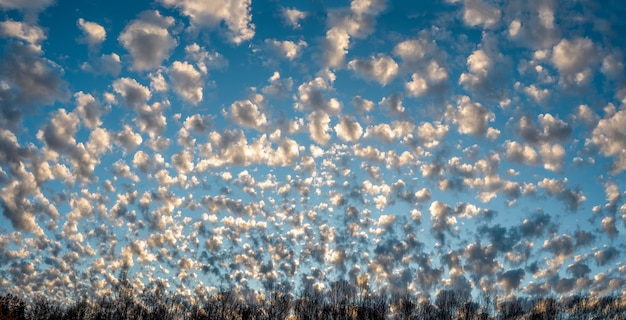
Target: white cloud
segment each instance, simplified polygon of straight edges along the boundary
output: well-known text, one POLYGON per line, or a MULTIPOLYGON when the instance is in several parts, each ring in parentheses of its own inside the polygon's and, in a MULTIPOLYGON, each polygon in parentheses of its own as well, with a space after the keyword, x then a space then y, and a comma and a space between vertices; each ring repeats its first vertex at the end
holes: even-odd
POLYGON ((353 70, 363 77, 367 79, 373 80, 378 82, 384 86, 396 77, 399 71, 398 65, 392 58, 385 55, 378 55, 377 57, 368 59, 357 59, 353 60, 348 63, 348 68, 353 70))
POLYGON ((38 46, 16 42, 5 45, 3 57, 0 63, 0 95, 3 101, 0 116, 0 124, 6 128, 11 128, 18 124, 21 119, 22 111, 26 111, 38 104, 48 105, 56 101, 65 101, 70 97, 66 82, 62 79, 63 69, 53 62, 43 57, 43 53, 38 46))
POLYGON ((82 18, 79 18, 77 22, 78 26, 83 32, 84 36, 83 40, 89 44, 89 45, 93 45, 101 43, 106 39, 106 30, 100 25, 94 22, 86 21, 82 18))
POLYGON ((337 135, 341 140, 351 142, 357 142, 363 133, 363 130, 360 124, 351 117, 349 116, 342 116, 340 121, 334 128, 337 135))
POLYGON ((37 44, 46 38, 46 37, 43 31, 40 27, 22 22, 10 20, 0 22, 0 37, 6 38, 11 37, 23 40, 28 42, 32 44, 37 44))
POLYGON ((22 11, 33 11, 35 12, 40 11, 53 4, 55 0, 31 0, 27 1, 19 0, 0 0, 0 7, 4 8, 9 10, 14 9, 22 11))
POLYGON ((600 152, 604 155, 614 158, 613 166, 611 171, 615 174, 626 170, 626 135, 623 130, 624 126, 626 123, 626 110, 620 110, 611 116, 600 120, 595 128, 593 129, 591 138, 588 142, 592 143, 600 148, 600 152))
POLYGON ((174 7, 181 11, 182 14, 190 18, 192 28, 196 29, 209 28, 213 29, 218 28, 223 21, 228 30, 227 34, 228 40, 236 44, 239 44, 244 41, 250 40, 254 37, 255 31, 255 26, 252 22, 252 16, 250 10, 251 0, 216 0, 212 1, 196 0, 185 0, 181 1, 175 0, 159 0, 159 2, 168 7, 174 7))
POLYGON ((342 106, 341 102, 334 98, 326 99, 324 96, 324 92, 329 90, 332 88, 328 82, 328 81, 319 76, 314 79, 302 84, 298 87, 298 99, 295 104, 296 109, 301 110, 319 110, 334 114, 338 113, 341 110, 342 106))
POLYGON ((259 130, 263 130, 267 124, 267 119, 264 113, 260 111, 258 105, 253 102, 249 100, 242 100, 234 102, 230 107, 229 117, 237 124, 246 127, 253 128, 259 130))
POLYGON ((403 104, 402 97, 398 94, 392 94, 391 96, 387 97, 383 97, 379 103, 379 105, 386 107, 389 111, 395 114, 400 114, 404 113, 405 109, 403 104))
POLYGON ((74 96, 77 105, 75 111, 81 118, 84 124, 90 129, 94 129, 102 124, 100 117, 105 111, 103 107, 96 100, 92 95, 83 93, 82 90, 74 94, 74 96))
POLYGON ((458 131, 463 134, 478 135, 486 135, 488 128, 488 123, 494 120, 494 114, 478 102, 472 102, 469 97, 463 95, 457 102, 458 106, 456 110, 449 110, 446 115, 452 122, 458 124, 458 131))
POLYGON ((271 50, 288 59, 293 60, 299 56, 303 50, 308 45, 305 41, 301 40, 297 42, 289 41, 290 40, 281 41, 274 39, 266 39, 265 43, 271 50))
POLYGON ((360 96, 355 96, 352 100, 352 102, 355 106, 358 112, 361 113, 366 113, 372 111, 374 107, 374 102, 371 101, 363 98, 360 96))
POLYGON ((284 19, 292 28, 297 29, 301 27, 300 23, 300 19, 301 20, 307 17, 307 13, 294 8, 282 8, 281 12, 284 19))
POLYGON ((281 79, 279 71, 275 71, 271 77, 268 80, 270 84, 262 89, 262 92, 267 95, 278 97, 285 97, 291 92, 293 85, 293 79, 291 78, 281 79))
POLYGON ((169 34, 168 28, 174 24, 174 19, 171 17, 164 17, 157 11, 145 11, 139 14, 139 18, 128 24, 118 38, 120 42, 130 53, 133 59, 133 69, 140 71, 149 70, 159 67, 164 60, 168 59, 172 49, 177 45, 177 41, 169 34))
POLYGON ((578 86, 585 86, 591 81, 592 75, 591 67, 597 62, 596 49, 593 42, 587 38, 576 38, 572 40, 563 39, 553 47, 551 61, 558 70, 560 74, 560 83, 565 86, 575 85, 578 86))
POLYGON ((192 65, 185 61, 183 62, 175 61, 169 70, 169 76, 175 92, 188 102, 195 105, 202 101, 203 95, 203 83, 202 74, 198 71, 192 65))
POLYGON ((491 6, 487 5, 480 0, 464 0, 464 10, 463 19, 466 24, 470 26, 476 26, 481 25, 485 28, 492 28, 500 21, 501 13, 499 9, 491 6))
POLYGON ((440 66, 437 62, 433 60, 428 65, 428 66, 424 72, 419 72, 413 73, 411 80, 404 85, 409 95, 415 97, 420 96, 432 92, 440 92, 445 89, 447 85, 448 75, 447 70, 440 66))
POLYGON ((122 96, 125 102, 128 107, 134 108, 146 103, 150 99, 151 95, 150 91, 147 87, 143 86, 133 79, 127 77, 118 79, 113 82, 113 88, 115 92, 122 96))
POLYGON ((307 116, 309 123, 309 131, 312 139, 319 144, 326 145, 330 139, 330 135, 327 133, 329 129, 330 118, 326 112, 320 111, 315 111, 307 116))

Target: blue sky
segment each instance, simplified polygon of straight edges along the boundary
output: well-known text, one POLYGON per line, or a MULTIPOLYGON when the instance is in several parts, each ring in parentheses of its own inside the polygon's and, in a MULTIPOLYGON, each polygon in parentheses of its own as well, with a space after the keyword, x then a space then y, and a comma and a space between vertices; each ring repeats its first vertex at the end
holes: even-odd
POLYGON ((297 290, 310 286, 320 289, 342 278, 372 289, 427 297, 444 288, 468 294, 525 295, 529 296, 624 293, 626 213, 624 174, 626 167, 626 80, 624 69, 624 6, 617 1, 421 1, 416 5, 406 1, 361 0, 332 2, 158 0, 154 1, 69 3, 50 0, 0 0, 0 257, 0 285, 8 291, 23 295, 43 294, 60 299, 79 294, 102 296, 112 289, 120 270, 128 270, 138 291, 156 280, 166 283, 172 292, 194 297, 225 285, 244 293, 283 284, 297 290))

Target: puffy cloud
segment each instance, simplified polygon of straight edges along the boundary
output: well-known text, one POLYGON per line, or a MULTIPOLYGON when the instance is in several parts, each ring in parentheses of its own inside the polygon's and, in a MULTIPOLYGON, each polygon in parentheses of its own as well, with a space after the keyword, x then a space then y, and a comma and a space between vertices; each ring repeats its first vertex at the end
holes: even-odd
POLYGON ((33 105, 42 104, 46 105, 58 100, 65 101, 69 96, 67 85, 61 78, 62 70, 53 62, 42 57, 43 53, 37 46, 15 42, 7 44, 0 62, 0 80, 3 84, 0 88, 0 98, 3 102, 0 106, 0 124, 6 128, 11 128, 18 124, 24 110, 29 110, 33 105))
POLYGON ((140 134, 134 132, 130 125, 124 125, 123 129, 115 134, 113 137, 114 141, 121 146, 127 151, 132 151, 136 149, 144 141, 140 134))
POLYGON ((499 280, 502 286, 507 294, 514 290, 518 289, 519 286, 524 278, 525 274, 525 270, 517 268, 519 269, 514 269, 508 270, 499 275, 499 280))
POLYGON ((90 129, 94 129, 102 124, 100 117, 104 112, 105 110, 103 106, 101 106, 91 94, 86 94, 80 91, 76 93, 75 92, 74 97, 76 101, 76 107, 75 111, 79 116, 84 124, 90 129))
POLYGON ((546 143, 540 146, 539 152, 542 160, 544 164, 544 168, 548 170, 557 172, 561 172, 564 164, 565 149, 559 144, 550 145, 546 143))
POLYGON ((300 19, 301 20, 307 17, 307 13, 294 8, 282 8, 281 11, 283 18, 287 24, 291 26, 292 28, 296 29, 301 27, 300 23, 300 19))
POLYGON ((171 17, 164 17, 157 11, 145 11, 139 14, 139 18, 129 23, 120 35, 118 39, 123 46, 129 51, 133 59, 133 69, 140 71, 149 70, 159 67, 164 60, 168 59, 171 51, 177 44, 177 42, 169 33, 168 28, 174 24, 174 19, 171 17))
POLYGON ((532 147, 527 145, 523 145, 515 141, 507 140, 504 144, 506 151, 506 157, 510 160, 515 162, 534 165, 538 163, 538 156, 536 151, 532 147))
POLYGON ((239 125, 259 130, 263 130, 267 124, 267 119, 264 113, 260 111, 258 106, 253 102, 249 100, 241 100, 235 102, 231 105, 229 115, 232 120, 239 125))
POLYGON ((285 97, 291 92, 293 85, 293 79, 291 78, 281 79, 280 73, 276 71, 268 80, 270 84, 262 89, 262 92, 267 95, 278 97, 285 97))
POLYGON ((228 64, 228 60, 224 56, 217 52, 210 52, 196 43, 185 46, 185 52, 189 60, 195 61, 197 66, 202 73, 206 75, 209 71, 209 69, 220 69, 226 67, 228 64))
POLYGON ((458 131, 463 134, 478 135, 486 135, 489 121, 493 121, 494 114, 478 102, 472 102, 469 97, 464 96, 457 101, 458 106, 456 110, 448 110, 445 115, 454 123, 458 124, 458 131))
POLYGON ((613 239, 617 236, 618 232, 615 222, 615 218, 613 217, 606 217, 602 219, 601 223, 601 227, 604 232, 609 236, 609 238, 613 239))
POLYGON ((554 254, 554 256, 562 262, 563 261, 571 256, 574 252, 575 247, 574 244, 574 239, 570 236, 566 234, 561 235, 563 236, 555 236, 549 240, 545 240, 543 245, 543 249, 554 254))
POLYGON ((57 153, 62 153, 75 146, 76 142, 76 138, 75 137, 79 121, 78 117, 73 113, 67 113, 65 109, 59 109, 50 120, 50 123, 38 132, 38 138, 45 142, 46 146, 57 153))
POLYGON ((527 116, 524 116, 520 118, 517 128, 517 134, 525 141, 532 144, 539 144, 561 142, 567 141, 572 132, 572 128, 568 123, 548 113, 546 114, 539 114, 538 119, 540 126, 536 127, 531 118, 527 116))
POLYGON ((448 75, 447 71, 435 61, 431 61, 424 72, 414 73, 411 77, 411 81, 406 83, 405 87, 410 96, 421 96, 430 92, 439 92, 445 89, 447 85, 448 75))
POLYGON ((135 80, 131 78, 121 78, 113 81, 113 88, 115 92, 122 96, 127 106, 132 108, 136 108, 146 103, 151 96, 150 90, 146 87, 140 84, 135 80))
POLYGON ((350 34, 346 31, 339 28, 332 28, 326 32, 326 36, 324 44, 324 65, 330 67, 339 67, 343 63, 345 55, 348 53, 348 49, 350 41, 350 34))
POLYGON ((476 26, 481 25, 485 28, 492 28, 500 21, 501 13, 499 9, 488 5, 482 2, 482 0, 464 0, 464 8, 463 19, 465 23, 470 26, 476 26))
POLYGON ((600 120, 595 128, 593 129, 591 137, 587 142, 599 147, 601 153, 606 156, 613 157, 614 159, 611 172, 614 174, 624 171, 626 168, 626 134, 623 129, 626 124, 626 110, 620 110, 612 115, 600 120))
POLYGON ((558 70, 560 74, 560 83, 565 86, 575 85, 578 86, 584 86, 590 82, 593 76, 590 67, 597 61, 596 53, 596 49, 593 42, 589 39, 585 38, 576 38, 572 40, 563 39, 553 47, 551 61, 558 70))
POLYGON ((169 106, 167 103, 156 102, 151 105, 145 104, 137 106, 136 110, 137 116, 136 121, 140 131, 145 132, 149 134, 151 138, 158 137, 164 132, 167 122, 166 118, 163 114, 164 109, 169 106))
POLYGON ((316 142, 323 145, 327 144, 330 139, 330 135, 328 134, 330 118, 326 112, 320 111, 315 111, 310 114, 307 118, 309 122, 309 130, 311 138, 316 142))
POLYGON ((502 100, 505 92, 504 84, 508 83, 506 76, 506 72, 511 68, 508 58, 500 52, 495 38, 489 34, 484 34, 480 47, 469 55, 466 60, 466 64, 468 68, 468 72, 463 72, 459 77, 458 83, 464 87, 468 91, 493 99, 502 100))
POLYGON ((338 124, 334 128, 337 135, 340 139, 344 141, 353 142, 357 141, 361 136, 363 132, 361 125, 350 116, 343 116, 338 124))
POLYGON ((223 21, 228 30, 227 36, 230 41, 236 44, 252 39, 255 33, 255 26, 252 22, 252 16, 250 10, 251 0, 236 0, 232 1, 226 0, 207 1, 199 0, 185 0, 181 1, 175 0, 160 0, 158 1, 167 7, 175 7, 184 15, 190 18, 192 28, 196 29, 209 28, 219 28, 223 21))
POLYGON ((195 69, 192 65, 185 61, 183 62, 175 61, 169 70, 169 76, 175 92, 185 100, 194 105, 198 104, 203 99, 203 81, 201 73, 195 69))
POLYGON ((374 102, 371 101, 363 98, 360 96, 356 96, 352 99, 352 103, 356 108, 359 113, 366 113, 372 111, 374 107, 374 102))
POLYGON ((355 0, 351 2, 351 12, 331 12, 329 15, 329 24, 331 27, 327 30, 323 45, 323 65, 326 67, 339 67, 343 64, 345 56, 348 52, 351 37, 364 37, 374 31, 373 26, 375 22, 374 17, 384 10, 386 5, 384 0, 368 1, 355 0))
POLYGON ((54 3, 54 0, 32 0, 28 1, 14 0, 0 0, 0 6, 4 9, 10 10, 12 9, 29 12, 35 12, 40 11, 46 8, 54 3))
POLYGON ((27 198, 28 196, 39 192, 34 176, 30 172, 21 177, 20 181, 15 180, 4 186, 0 191, 0 198, 2 202, 0 205, 3 211, 3 215, 8 218, 15 229, 40 234, 44 233, 37 223, 32 204, 27 198))
POLYGON ((121 71, 121 60, 118 54, 114 53, 109 54, 103 54, 91 61, 91 63, 86 63, 81 66, 83 70, 91 72, 98 74, 106 74, 116 77, 121 71))
POLYGON ((203 116, 199 114, 195 114, 186 118, 184 122, 184 128, 195 133, 199 134, 204 133, 210 129, 212 125, 213 121, 213 116, 209 115, 203 116))
POLYGON ((538 183, 538 186, 545 190, 548 195, 557 196, 558 199, 562 200, 571 211, 576 211, 583 202, 587 199, 585 195, 579 190, 572 190, 566 187, 566 184, 568 180, 567 178, 560 180, 544 178, 543 180, 538 183))
POLYGON ((507 30, 508 36, 515 41, 527 47, 538 49, 546 49, 552 47, 560 38, 561 33, 558 27, 555 23, 555 13, 557 2, 549 0, 548 1, 524 2, 511 3, 506 13, 512 17, 507 30))
POLYGON ((614 247, 612 246, 610 247, 609 247, 604 250, 599 250, 594 253, 594 257, 598 265, 603 266, 614 260, 620 256, 620 251, 614 247))
POLYGON ((24 22, 17 21, 11 20, 8 20, 0 22, 0 37, 7 38, 15 38, 23 40, 27 42, 35 45, 47 38, 43 31, 40 27, 34 25, 30 25, 24 22))
POLYGON ((86 21, 82 18, 79 18, 77 22, 78 26, 83 32, 84 36, 83 40, 89 44, 89 45, 93 45, 98 44, 102 42, 106 39, 106 32, 104 28, 100 25, 94 22, 86 21))
POLYGON ((405 40, 396 44, 393 51, 394 55, 399 56, 405 62, 415 62, 420 61, 432 52, 434 48, 434 44, 426 39, 421 38, 419 39, 415 39, 405 40))
POLYGON ((398 65, 392 58, 385 55, 379 55, 375 58, 373 57, 369 59, 357 59, 353 60, 348 63, 348 68, 353 70, 363 77, 367 79, 373 80, 378 82, 384 86, 396 77, 399 71, 398 65))
POLYGON ((296 109, 303 110, 318 110, 333 114, 337 113, 341 110, 342 106, 341 102, 334 98, 326 99, 324 96, 324 92, 332 89, 329 83, 321 77, 316 77, 315 79, 301 84, 298 88, 298 99, 295 104, 296 109))
POLYGON ((403 105, 402 96, 399 94, 395 93, 388 97, 383 97, 380 102, 379 100, 379 105, 386 107, 390 112, 396 114, 400 114, 404 113, 405 109, 403 105))
POLYGON ((305 41, 301 40, 296 43, 292 41, 287 40, 283 41, 279 41, 274 39, 266 39, 265 43, 271 50, 288 59, 293 60, 298 57, 301 53, 303 49, 307 47, 307 43, 305 41))

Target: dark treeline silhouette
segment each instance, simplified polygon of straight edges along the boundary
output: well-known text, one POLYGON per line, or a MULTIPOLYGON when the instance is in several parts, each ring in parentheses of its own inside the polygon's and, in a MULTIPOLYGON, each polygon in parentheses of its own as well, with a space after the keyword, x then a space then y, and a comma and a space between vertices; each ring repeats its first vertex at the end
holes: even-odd
POLYGON ((472 320, 477 319, 564 319, 626 319, 626 297, 610 296, 599 297, 578 295, 557 299, 553 297, 535 298, 515 298, 503 299, 483 297, 480 302, 468 301, 452 290, 440 290, 433 301, 421 301, 409 294, 402 295, 381 293, 375 294, 345 281, 334 282, 326 290, 318 291, 311 288, 305 289, 295 295, 279 288, 265 295, 264 299, 245 298, 231 290, 223 290, 208 296, 199 297, 195 303, 167 292, 162 284, 154 285, 139 295, 133 295, 133 289, 128 280, 123 277, 111 294, 94 301, 85 298, 69 303, 61 303, 39 296, 26 300, 8 293, 0 294, 0 319, 38 319, 83 319, 106 320, 139 319, 230 319, 234 320, 261 319, 422 319, 472 320))

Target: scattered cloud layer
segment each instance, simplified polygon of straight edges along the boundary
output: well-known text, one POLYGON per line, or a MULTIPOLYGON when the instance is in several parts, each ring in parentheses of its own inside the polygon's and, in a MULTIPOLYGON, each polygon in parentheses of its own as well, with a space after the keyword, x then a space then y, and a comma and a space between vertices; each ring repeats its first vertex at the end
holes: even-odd
POLYGON ((282 5, 272 1, 160 0, 145 8, 112 3, 115 13, 101 3, 72 8, 62 1, 0 1, 0 232, 0 287, 21 295, 44 295, 61 299, 78 294, 95 297, 110 294, 120 270, 128 271, 137 287, 160 283, 181 296, 196 296, 228 285, 243 294, 284 285, 290 288, 323 288, 338 279, 393 293, 411 292, 425 299, 449 288, 463 296, 482 294, 545 296, 552 295, 626 293, 623 280, 626 225, 626 89, 621 21, 610 7, 547 0, 498 2, 482 0, 406 3, 377 0, 282 5))

